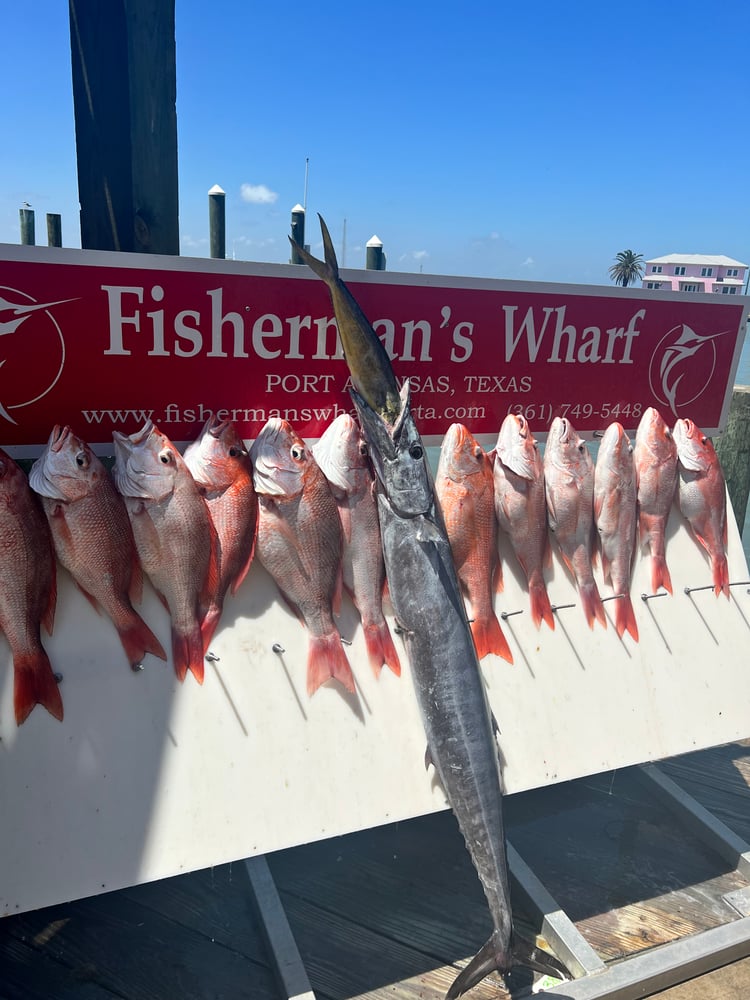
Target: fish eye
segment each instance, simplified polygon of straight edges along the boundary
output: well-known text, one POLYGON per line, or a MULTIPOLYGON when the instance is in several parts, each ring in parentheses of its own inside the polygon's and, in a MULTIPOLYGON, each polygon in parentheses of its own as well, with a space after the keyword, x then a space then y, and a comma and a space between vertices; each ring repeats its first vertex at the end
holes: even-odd
POLYGON ((483 452, 481 446, 476 445, 473 450, 473 456, 479 461, 481 460, 483 452))
POLYGON ((304 448, 296 444, 291 447, 290 452, 292 459, 296 461, 302 461, 305 455, 304 448))
POLYGON ((578 449, 580 453, 584 452, 586 448, 585 442, 582 441, 578 446, 578 449))
POLYGON ((414 460, 418 460, 422 459, 423 455, 423 448, 418 444, 413 444, 409 450, 410 455, 414 460))
POLYGON ((705 446, 708 442, 708 437, 704 435, 701 439, 701 443, 705 446))
POLYGON ((234 446, 231 446, 228 452, 230 457, 239 457, 241 453, 239 449, 234 446))
POLYGON ((369 453, 367 445, 365 442, 360 442, 359 447, 359 453, 362 457, 366 457, 369 453))
POLYGON ((76 454, 75 459, 76 465, 80 468, 86 468, 89 464, 85 451, 81 451, 76 454))
POLYGON ((168 449, 164 449, 163 451, 159 453, 159 458, 160 462, 166 465, 172 461, 172 455, 168 449))

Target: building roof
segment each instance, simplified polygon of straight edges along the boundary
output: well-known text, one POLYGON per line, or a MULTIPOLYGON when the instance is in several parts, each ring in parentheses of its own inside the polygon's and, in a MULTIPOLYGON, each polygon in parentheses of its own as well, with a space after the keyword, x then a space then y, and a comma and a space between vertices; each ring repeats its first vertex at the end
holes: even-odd
POLYGON ((738 267, 747 268, 749 265, 724 255, 692 254, 673 253, 647 260, 645 264, 683 264, 687 265, 692 264, 704 266, 733 267, 738 267))
POLYGON ((736 278, 726 278, 720 279, 712 278, 711 280, 715 283, 722 285, 730 285, 741 286, 745 283, 741 280, 736 278))

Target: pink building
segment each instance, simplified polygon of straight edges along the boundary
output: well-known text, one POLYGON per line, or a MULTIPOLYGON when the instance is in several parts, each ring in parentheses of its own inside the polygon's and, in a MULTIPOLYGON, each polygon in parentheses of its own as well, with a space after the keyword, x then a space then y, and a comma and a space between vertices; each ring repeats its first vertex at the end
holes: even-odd
POLYGON ((673 253, 646 261, 645 272, 642 282, 642 288, 692 292, 707 292, 727 295, 742 294, 748 265, 723 255, 687 254, 673 253))

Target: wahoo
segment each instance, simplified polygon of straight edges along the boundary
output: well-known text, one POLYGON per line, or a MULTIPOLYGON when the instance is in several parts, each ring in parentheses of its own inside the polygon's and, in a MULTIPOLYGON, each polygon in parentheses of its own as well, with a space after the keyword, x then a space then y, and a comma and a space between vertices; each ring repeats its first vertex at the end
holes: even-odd
POLYGON ((374 331, 338 275, 337 262, 328 230, 321 219, 326 262, 318 261, 295 244, 302 257, 329 286, 345 355, 357 390, 351 391, 377 476, 379 517, 391 601, 402 631, 428 746, 426 761, 434 765, 457 820, 485 893, 495 928, 489 940, 449 988, 446 1000, 460 996, 493 971, 507 972, 517 962, 558 976, 564 974, 557 962, 514 933, 502 813, 502 786, 494 728, 444 524, 437 504, 425 450, 411 412, 409 382, 399 391, 388 358, 374 331))

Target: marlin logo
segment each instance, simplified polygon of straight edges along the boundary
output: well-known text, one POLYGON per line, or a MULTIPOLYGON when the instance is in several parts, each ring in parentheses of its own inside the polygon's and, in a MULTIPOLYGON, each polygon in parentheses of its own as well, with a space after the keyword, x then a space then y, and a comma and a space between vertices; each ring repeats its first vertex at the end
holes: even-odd
POLYGON ((669 407, 676 418, 680 415, 678 410, 692 403, 703 393, 710 383, 716 364, 716 351, 714 340, 730 331, 707 335, 698 335, 688 324, 680 324, 668 332, 659 342, 650 362, 649 378, 652 391, 658 400, 669 407))
POLYGON ((10 411, 35 403, 53 388, 62 373, 65 360, 65 343, 59 326, 50 311, 52 307, 75 300, 67 299, 39 303, 26 293, 13 289, 0 287, 0 417, 13 424, 18 424, 10 411), (29 356, 34 359, 34 364, 29 364, 29 356))

